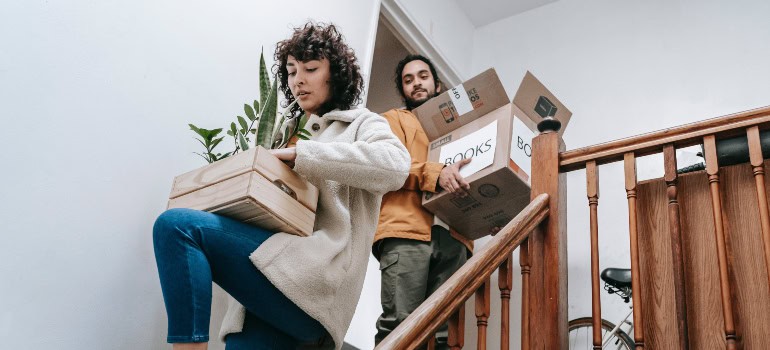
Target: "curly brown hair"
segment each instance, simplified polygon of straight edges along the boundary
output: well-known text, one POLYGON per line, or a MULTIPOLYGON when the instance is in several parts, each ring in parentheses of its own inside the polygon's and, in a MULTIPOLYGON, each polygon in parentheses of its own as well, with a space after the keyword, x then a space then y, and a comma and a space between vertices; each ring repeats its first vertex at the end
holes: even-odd
MULTIPOLYGON (((303 27, 296 27, 291 37, 278 43, 274 55, 275 64, 273 70, 280 82, 278 87, 283 93, 285 98, 284 107, 289 105, 295 100, 288 85, 287 58, 291 55, 297 60, 303 62, 325 58, 329 60, 330 66, 330 100, 323 106, 322 110, 329 111, 334 109, 347 110, 362 102, 361 95, 364 87, 363 78, 353 50, 345 43, 342 35, 333 24, 307 22, 303 27)), ((298 104, 293 106, 290 112, 296 116, 301 109, 298 104)))

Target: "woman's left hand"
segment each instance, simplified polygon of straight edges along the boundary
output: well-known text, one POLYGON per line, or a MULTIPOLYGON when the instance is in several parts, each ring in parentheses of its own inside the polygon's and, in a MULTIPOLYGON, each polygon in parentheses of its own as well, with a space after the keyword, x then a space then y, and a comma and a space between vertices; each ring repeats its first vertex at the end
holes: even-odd
POLYGON ((294 168, 295 162, 297 156, 296 149, 292 147, 293 148, 289 148, 273 149, 269 150, 271 154, 275 156, 279 159, 286 163, 289 167, 294 168))

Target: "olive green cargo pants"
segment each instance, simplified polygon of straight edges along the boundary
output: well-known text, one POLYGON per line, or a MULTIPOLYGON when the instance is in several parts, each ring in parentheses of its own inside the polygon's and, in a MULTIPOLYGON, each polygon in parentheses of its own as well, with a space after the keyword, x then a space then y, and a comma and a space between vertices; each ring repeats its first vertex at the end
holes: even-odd
MULTIPOLYGON (((372 252, 380 263, 381 277, 381 301, 383 312, 376 322, 377 332, 375 339, 376 345, 380 342, 447 280, 467 261, 469 253, 465 245, 453 238, 447 230, 439 226, 432 226, 431 242, 397 238, 386 238, 378 241, 372 252)), ((436 335, 437 343, 436 349, 447 349, 447 325, 443 324, 436 335)))

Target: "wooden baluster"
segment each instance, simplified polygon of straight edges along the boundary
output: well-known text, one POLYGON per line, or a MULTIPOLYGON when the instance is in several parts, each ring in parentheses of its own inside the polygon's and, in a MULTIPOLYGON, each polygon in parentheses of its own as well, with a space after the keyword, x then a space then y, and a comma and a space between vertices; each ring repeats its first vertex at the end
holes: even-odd
POLYGON ((764 255, 767 274, 770 279, 770 215, 768 211, 768 201, 766 195, 764 164, 764 160, 761 147, 759 131, 757 125, 747 129, 748 142, 750 157, 750 162, 753 168, 757 191, 758 204, 760 213, 762 233, 762 237, 764 246, 764 255))
POLYGON ((478 335, 477 350, 485 350, 487 341, 487 331, 488 319, 490 312, 490 281, 488 278, 481 287, 475 292, 475 312, 477 319, 478 335))
POLYGON ((528 255, 528 240, 524 240, 520 247, 519 251, 522 280, 522 303, 521 310, 522 308, 521 325, 521 350, 530 350, 530 309, 529 305, 530 299, 529 292, 530 288, 529 284, 530 272, 530 265, 528 255))
POLYGON ((454 314, 450 318, 448 322, 449 324, 447 344, 451 350, 461 350, 464 345, 464 331, 465 309, 465 304, 462 304, 454 314))
POLYGON ((602 349, 601 307, 600 294, 601 294, 599 264, 598 231, 598 222, 597 211, 599 196, 598 169, 595 161, 588 161, 586 165, 587 195, 589 204, 590 220, 591 263, 592 302, 593 340, 593 349, 602 349))
POLYGON ((679 337, 679 345, 680 349, 685 350, 689 348, 689 343, 687 319, 686 298, 685 275, 683 252, 682 248, 683 244, 681 235, 680 212, 677 194, 677 162, 674 144, 670 144, 665 146, 663 150, 664 160, 664 180, 667 186, 669 228, 671 244, 673 272, 674 280, 676 309, 679 337))
POLYGON ((630 241, 631 268, 632 278, 632 295, 634 307, 633 317, 634 321, 634 338, 637 350, 644 349, 644 326, 642 318, 643 300, 642 300, 640 280, 640 269, 638 245, 637 218, 636 193, 637 184, 636 165, 635 156, 633 152, 624 154, 625 184, 628 201, 630 241))
POLYGON ((560 127, 559 121, 547 116, 538 125, 538 129, 541 133, 532 140, 532 167, 531 199, 543 193, 549 194, 549 215, 528 238, 530 272, 529 287, 530 333, 530 346, 535 349, 560 350, 568 348, 567 269, 566 174, 561 172, 559 166, 560 152, 564 151, 565 145, 557 131, 560 127))
POLYGON ((718 260, 720 273, 720 286, 723 312, 724 316, 724 324, 727 350, 737 349, 733 312, 728 271, 728 267, 725 237, 725 228, 722 215, 722 208, 719 184, 719 167, 718 163, 715 139, 715 135, 709 135, 704 137, 704 146, 706 162, 706 172, 708 176, 712 202, 713 215, 717 245, 718 260))
POLYGON ((498 283, 500 291, 501 305, 501 327, 500 346, 501 350, 508 350, 510 345, 510 331, 509 327, 510 309, 510 296, 512 285, 512 257, 510 256, 500 267, 498 271, 498 283))

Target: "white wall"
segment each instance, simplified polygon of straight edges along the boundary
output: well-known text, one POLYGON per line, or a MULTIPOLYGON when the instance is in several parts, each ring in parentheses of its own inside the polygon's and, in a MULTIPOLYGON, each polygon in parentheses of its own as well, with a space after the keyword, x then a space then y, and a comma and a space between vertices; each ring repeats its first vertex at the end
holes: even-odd
MULTIPOLYGON (((191 122, 204 127, 224 126, 242 112, 242 104, 258 96, 258 64, 261 45, 271 65, 274 43, 288 35, 292 26, 303 24, 307 18, 337 23, 357 53, 365 72, 369 71, 379 0, 296 1, 289 3, 244 1, 83 1, 28 1, 4 2, 0 17, 0 115, 4 131, 4 151, 0 153, 0 236, 0 340, 6 349, 165 349, 166 322, 151 243, 151 227, 156 216, 164 210, 173 176, 204 164, 192 153, 200 148, 186 125, 191 122)), ((216 337, 224 303, 222 292, 215 295, 212 337, 216 337)), ((352 333, 349 340, 355 344, 362 342, 352 333)), ((217 342, 210 348, 222 349, 217 342)))
MULTIPOLYGON (((587 0, 561 0, 554 3, 479 28, 475 31, 471 75, 490 67, 495 67, 509 94, 514 94, 526 70, 532 71, 574 114, 564 137, 568 150, 770 104, 770 66, 766 63, 770 54, 770 4, 760 0, 729 1, 671 0, 637 1, 587 0)), ((584 172, 578 171, 568 175, 569 299, 569 317, 590 316, 590 269, 588 215, 584 172)), ((601 166, 599 212, 601 269, 612 266, 629 267, 627 207, 620 164, 601 166)), ((512 297, 512 348, 519 347, 520 282, 516 282, 512 297)), ((618 298, 603 293, 603 316, 614 321, 626 310, 618 298)), ((490 321, 490 335, 499 333, 499 297, 496 275, 493 280, 493 317, 490 321)), ((662 174, 662 160, 639 162, 640 176, 647 178, 662 174)), ((466 349, 475 346, 475 320, 472 309, 468 309, 466 349)), ((490 348, 498 347, 499 336, 489 336, 490 348)), ((514 271, 515 281, 521 281, 519 268, 514 271)))
POLYGON ((460 76, 464 80, 470 77, 471 63, 471 57, 469 50, 472 46, 474 31, 474 26, 465 14, 454 1, 430 0, 396 0, 409 14, 413 20, 432 41, 437 50, 441 52, 460 76))

